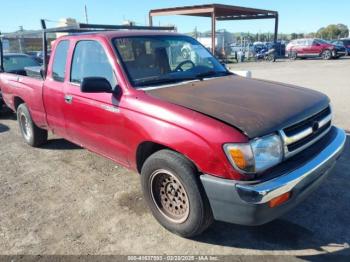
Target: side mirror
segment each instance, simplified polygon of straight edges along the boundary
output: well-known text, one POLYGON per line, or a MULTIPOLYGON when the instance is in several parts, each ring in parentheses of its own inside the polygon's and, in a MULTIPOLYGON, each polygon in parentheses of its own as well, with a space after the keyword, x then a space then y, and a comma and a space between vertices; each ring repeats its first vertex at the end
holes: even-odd
POLYGON ((86 93, 112 93, 113 91, 112 87, 109 81, 106 79, 102 77, 87 77, 83 79, 81 86, 81 92, 86 93))
POLYGON ((314 46, 320 46, 320 44, 318 43, 314 43, 314 46))

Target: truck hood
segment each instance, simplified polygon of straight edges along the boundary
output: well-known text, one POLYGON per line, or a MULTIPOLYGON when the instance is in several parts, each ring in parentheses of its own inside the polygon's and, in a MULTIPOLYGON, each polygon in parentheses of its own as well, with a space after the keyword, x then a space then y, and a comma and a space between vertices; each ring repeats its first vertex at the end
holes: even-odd
POLYGON ((201 113, 224 122, 239 129, 250 138, 259 137, 274 132, 298 122, 320 111, 328 106, 329 102, 328 97, 321 93, 308 89, 290 85, 274 82, 250 79, 234 75, 225 77, 215 78, 153 89, 145 90, 146 93, 157 98, 201 113))

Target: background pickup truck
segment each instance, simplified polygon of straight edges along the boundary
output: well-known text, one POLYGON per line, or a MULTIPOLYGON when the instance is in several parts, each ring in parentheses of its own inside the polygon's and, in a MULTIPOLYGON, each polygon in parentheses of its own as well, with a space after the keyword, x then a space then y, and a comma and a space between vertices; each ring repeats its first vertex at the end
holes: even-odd
POLYGON ((200 44, 193 38, 175 33, 155 31, 90 31, 86 33, 68 35, 57 39, 53 45, 49 63, 41 70, 42 80, 27 70, 18 74, 4 72, 0 74, 0 84, 6 104, 17 113, 20 129, 24 139, 30 146, 39 146, 46 142, 48 130, 58 135, 140 173, 140 177, 145 199, 154 216, 166 229, 185 237, 191 237, 204 231, 214 219, 246 225, 259 225, 275 219, 299 203, 313 191, 330 172, 341 152, 345 142, 345 132, 332 125, 331 110, 328 97, 315 91, 279 83, 243 78, 229 72, 200 44), (184 58, 181 51, 184 46, 190 50, 189 56, 184 58))

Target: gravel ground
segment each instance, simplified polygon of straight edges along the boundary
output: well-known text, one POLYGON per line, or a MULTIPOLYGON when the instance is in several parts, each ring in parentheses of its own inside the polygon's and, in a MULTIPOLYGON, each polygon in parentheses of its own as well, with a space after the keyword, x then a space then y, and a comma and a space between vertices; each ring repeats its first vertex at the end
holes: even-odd
MULTIPOLYGON (((201 236, 191 240, 181 238, 166 231, 153 218, 145 205, 141 192, 138 175, 111 162, 59 138, 51 137, 48 144, 39 149, 28 147, 21 139, 15 118, 10 114, 0 116, 0 156, 2 160, 0 170, 0 255, 28 254, 110 255, 127 254, 165 254, 236 255, 240 256, 253 255, 291 255, 286 258, 316 259, 325 254, 350 255, 350 211, 350 161, 350 140, 333 173, 324 184, 303 203, 285 216, 268 224, 257 227, 247 227, 217 222, 201 236)), ((350 92, 349 87, 350 58, 337 61, 322 61, 314 60, 290 62, 264 63, 251 63, 235 65, 235 69, 250 69, 255 77, 270 79, 316 88, 328 94, 332 98, 336 124, 350 130, 349 105, 350 92)))

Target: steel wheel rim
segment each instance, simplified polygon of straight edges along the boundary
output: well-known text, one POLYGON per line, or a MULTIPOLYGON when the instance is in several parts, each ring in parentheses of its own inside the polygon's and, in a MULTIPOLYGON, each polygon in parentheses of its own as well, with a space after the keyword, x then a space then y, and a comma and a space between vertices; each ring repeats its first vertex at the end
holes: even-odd
POLYGON ((150 180, 150 188, 152 199, 159 212, 167 219, 172 222, 178 224, 182 223, 186 221, 189 215, 190 204, 188 198, 187 193, 183 185, 175 175, 168 171, 163 169, 159 169, 152 173, 150 180))
POLYGON ((20 123, 22 131, 23 134, 26 140, 29 140, 31 136, 31 131, 30 124, 26 116, 24 115, 26 114, 21 113, 20 116, 20 123))

